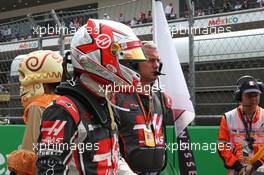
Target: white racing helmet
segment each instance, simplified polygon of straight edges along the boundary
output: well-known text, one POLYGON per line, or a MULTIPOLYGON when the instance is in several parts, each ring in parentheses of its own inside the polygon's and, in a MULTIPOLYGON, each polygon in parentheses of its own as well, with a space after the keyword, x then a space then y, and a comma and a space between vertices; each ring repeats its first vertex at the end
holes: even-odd
POLYGON ((122 62, 137 61, 145 61, 146 59, 141 48, 141 42, 133 32, 131 28, 121 23, 109 20, 101 20, 89 19, 86 25, 82 26, 74 35, 71 44, 71 57, 75 75, 86 89, 99 96, 103 96, 104 92, 99 91, 100 87, 99 86, 118 85, 136 85, 140 80, 140 76, 133 70, 121 64, 122 62))

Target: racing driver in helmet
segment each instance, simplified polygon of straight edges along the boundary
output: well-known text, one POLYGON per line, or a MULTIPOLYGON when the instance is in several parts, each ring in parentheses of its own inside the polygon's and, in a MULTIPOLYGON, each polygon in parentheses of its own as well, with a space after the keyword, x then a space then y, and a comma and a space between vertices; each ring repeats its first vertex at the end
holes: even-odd
POLYGON ((117 121, 111 106, 107 101, 105 92, 106 88, 113 86, 136 86, 140 79, 138 73, 119 63, 129 61, 144 61, 145 57, 141 48, 141 42, 129 27, 123 24, 109 20, 101 20, 89 19, 86 25, 80 27, 73 37, 71 44, 71 60, 73 67, 73 78, 62 83, 57 88, 55 92, 61 96, 54 101, 43 113, 38 144, 37 174, 72 174, 107 175, 117 174, 118 162, 118 152, 119 150, 117 138, 116 123, 117 121))

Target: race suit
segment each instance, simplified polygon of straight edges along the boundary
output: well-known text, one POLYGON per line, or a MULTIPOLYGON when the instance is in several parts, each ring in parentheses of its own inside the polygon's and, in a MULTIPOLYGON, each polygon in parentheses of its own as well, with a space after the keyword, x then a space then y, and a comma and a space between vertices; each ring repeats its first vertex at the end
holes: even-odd
POLYGON ((152 98, 146 95, 138 94, 143 105, 144 109, 140 108, 140 104, 135 93, 124 93, 120 94, 116 94, 115 98, 113 101, 119 106, 130 109, 130 112, 123 111, 117 109, 116 112, 118 116, 119 122, 119 132, 120 149, 121 153, 127 162, 130 167, 135 173, 140 174, 146 174, 150 173, 157 174, 162 170, 165 165, 165 148, 164 125, 164 120, 163 107, 165 107, 160 101, 157 95, 153 93, 152 98), (150 109, 150 121, 148 124, 145 119, 143 110, 147 110, 145 109, 150 109), (149 136, 154 138, 148 141, 153 143, 146 143, 146 138, 149 136), (152 104, 149 108, 149 98, 152 104))
POLYGON ((98 175, 112 175, 116 174, 118 157, 118 144, 116 131, 111 129, 111 123, 108 110, 104 99, 100 99, 89 93, 78 83, 71 85, 68 83, 61 83, 56 90, 60 97, 54 101, 52 105, 47 108, 43 113, 40 131, 40 136, 38 140, 38 147, 37 174, 75 174, 98 175))
MULTIPOLYGON (((219 130, 218 143, 218 148, 220 156, 223 160, 226 168, 230 169, 229 174, 235 174, 234 170, 238 172, 242 167, 249 163, 249 159, 253 157, 258 151, 264 142, 264 111, 261 107, 257 106, 256 111, 251 121, 243 116, 242 105, 226 113, 222 118, 219 130), (245 127, 243 123, 243 117, 248 129, 251 128, 250 131, 246 131, 245 127), (247 132, 249 132, 252 142, 247 139, 247 132)), ((253 165, 255 170, 259 167, 263 165, 264 161, 264 157, 260 157, 253 165)))

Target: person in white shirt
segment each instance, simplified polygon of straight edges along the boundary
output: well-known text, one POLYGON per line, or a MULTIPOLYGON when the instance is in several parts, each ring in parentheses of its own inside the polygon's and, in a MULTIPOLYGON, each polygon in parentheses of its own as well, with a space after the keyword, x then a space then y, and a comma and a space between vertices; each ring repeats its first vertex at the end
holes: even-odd
POLYGON ((166 6, 164 11, 166 16, 166 19, 169 20, 171 19, 171 17, 173 10, 172 3, 171 3, 166 6))
POLYGON ((130 24, 130 26, 133 26, 137 24, 137 20, 135 16, 131 21, 130 24))
POLYGON ((119 16, 118 21, 122 23, 125 23, 125 19, 123 13, 120 13, 119 16))

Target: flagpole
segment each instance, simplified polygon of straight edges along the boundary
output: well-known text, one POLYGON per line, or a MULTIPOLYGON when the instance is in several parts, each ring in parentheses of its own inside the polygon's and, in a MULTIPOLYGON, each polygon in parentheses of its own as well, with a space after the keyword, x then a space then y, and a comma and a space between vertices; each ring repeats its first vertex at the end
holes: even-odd
MULTIPOLYGON (((195 86, 195 65, 193 52, 194 50, 194 36, 193 32, 194 20, 194 12, 195 14, 194 6, 194 2, 191 0, 186 0, 186 3, 188 8, 189 14, 188 13, 189 31, 189 80, 190 98, 191 99, 194 109, 196 105, 195 86)), ((191 123, 194 124, 194 121, 191 123)))

